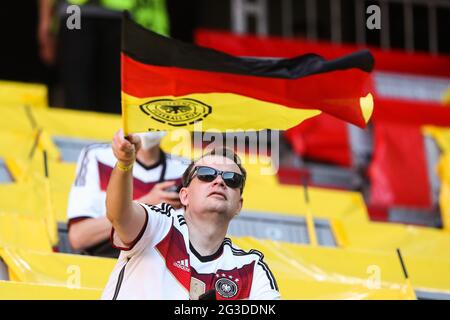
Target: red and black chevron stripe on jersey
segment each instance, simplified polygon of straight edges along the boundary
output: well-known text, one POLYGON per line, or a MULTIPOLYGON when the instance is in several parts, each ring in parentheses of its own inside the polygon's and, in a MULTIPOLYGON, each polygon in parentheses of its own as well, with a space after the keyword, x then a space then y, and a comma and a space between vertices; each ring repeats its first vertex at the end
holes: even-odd
POLYGON ((186 247, 182 233, 174 227, 173 223, 171 228, 163 240, 158 243, 155 247, 160 254, 162 259, 164 259, 167 268, 182 286, 189 292, 190 286, 190 281, 191 275, 188 269, 182 268, 177 267, 177 261, 184 260, 189 260, 189 255, 186 249, 186 247))

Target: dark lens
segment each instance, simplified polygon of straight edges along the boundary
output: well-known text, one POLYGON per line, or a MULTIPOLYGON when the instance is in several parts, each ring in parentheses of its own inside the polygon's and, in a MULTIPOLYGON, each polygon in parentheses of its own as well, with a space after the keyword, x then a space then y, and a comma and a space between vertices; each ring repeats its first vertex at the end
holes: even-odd
POLYGON ((232 172, 224 172, 223 177, 223 179, 226 185, 231 188, 240 188, 242 185, 242 176, 236 173, 232 172))
POLYGON ((217 176, 217 172, 212 168, 206 167, 198 167, 197 172, 197 176, 200 180, 205 182, 209 182, 213 181, 216 177, 217 176))

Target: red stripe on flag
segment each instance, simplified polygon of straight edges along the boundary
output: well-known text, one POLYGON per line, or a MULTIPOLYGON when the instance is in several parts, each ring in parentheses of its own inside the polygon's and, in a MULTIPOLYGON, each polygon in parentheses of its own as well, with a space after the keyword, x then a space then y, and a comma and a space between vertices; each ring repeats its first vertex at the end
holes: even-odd
POLYGON ((348 167, 352 165, 351 151, 349 141, 346 123, 330 116, 326 114, 322 114, 318 116, 307 120, 301 124, 286 131, 285 135, 291 144, 295 152, 300 155, 307 158, 336 164, 348 167))
POLYGON ((426 164, 425 152, 422 135, 419 127, 406 124, 394 123, 384 122, 386 123, 377 123, 374 128, 375 142, 375 146, 374 157, 369 169, 369 175, 371 182, 371 188, 370 203, 379 206, 412 206, 418 208, 428 209, 431 205, 431 199, 430 188, 426 164))
POLYGON ((350 70, 325 73, 291 80, 275 78, 248 76, 225 73, 201 71, 171 67, 163 67, 144 64, 136 61, 122 53, 122 91, 138 98, 163 96, 167 95, 180 96, 196 93, 232 93, 287 106, 293 108, 318 109, 362 127, 366 125, 359 104, 359 96, 364 96, 371 91, 372 83, 367 73, 356 69, 350 70))
POLYGON ((427 169, 426 155, 421 127, 427 125, 450 126, 450 108, 443 107, 438 104, 413 102, 397 100, 378 99, 373 118, 375 147, 373 160, 369 169, 369 175, 371 183, 371 190, 370 205, 379 206, 410 206, 418 208, 429 209, 431 205, 431 194, 427 169))

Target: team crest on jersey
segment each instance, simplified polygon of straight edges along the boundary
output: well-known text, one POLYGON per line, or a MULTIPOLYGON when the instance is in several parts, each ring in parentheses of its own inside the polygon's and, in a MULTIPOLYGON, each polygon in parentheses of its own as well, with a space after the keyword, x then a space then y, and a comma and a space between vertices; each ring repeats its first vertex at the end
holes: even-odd
POLYGON ((237 283, 240 279, 235 279, 231 276, 226 277, 223 273, 222 277, 217 280, 215 284, 215 288, 219 295, 225 298, 230 298, 234 297, 237 293, 238 291, 238 287, 237 283))
POLYGON ((140 105, 141 111, 157 121, 176 127, 189 125, 201 121, 209 115, 212 111, 211 107, 197 100, 188 98, 183 98, 179 99, 164 99, 152 100, 140 105))

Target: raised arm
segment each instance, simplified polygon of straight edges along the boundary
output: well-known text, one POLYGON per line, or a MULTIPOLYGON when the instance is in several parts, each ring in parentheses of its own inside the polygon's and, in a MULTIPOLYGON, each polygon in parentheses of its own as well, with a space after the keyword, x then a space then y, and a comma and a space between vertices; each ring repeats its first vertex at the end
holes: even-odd
POLYGON ((122 129, 114 135, 112 143, 112 148, 117 161, 116 165, 112 172, 107 189, 106 196, 106 205, 107 215, 120 239, 126 244, 132 243, 138 235, 142 228, 145 222, 145 210, 142 206, 132 201, 133 189, 133 181, 132 166, 135 162, 137 150, 140 148, 140 137, 133 135, 124 138, 122 129))

